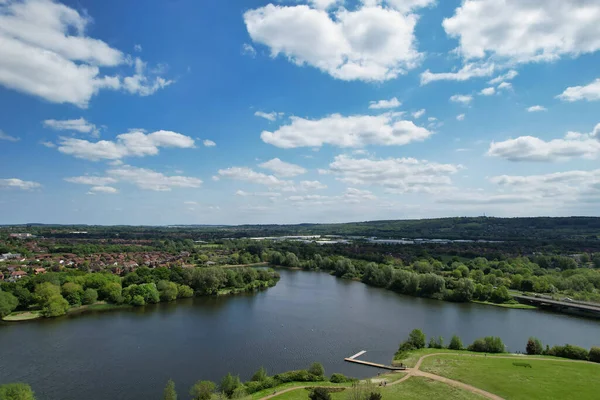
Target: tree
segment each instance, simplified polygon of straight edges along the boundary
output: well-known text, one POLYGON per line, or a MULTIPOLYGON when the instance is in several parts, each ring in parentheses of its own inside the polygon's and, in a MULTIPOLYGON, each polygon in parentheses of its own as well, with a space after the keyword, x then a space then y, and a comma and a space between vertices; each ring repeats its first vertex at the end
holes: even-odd
POLYGON ((367 400, 382 400, 382 395, 380 393, 372 392, 371 392, 368 397, 367 400))
POLYGON ((325 372, 324 368, 322 364, 317 362, 314 362, 310 367, 308 370, 309 374, 313 375, 317 377, 323 377, 325 373, 325 372))
POLYGON ((543 347, 542 343, 539 339, 534 337, 530 337, 528 340, 526 347, 526 353, 529 355, 539 355, 543 353, 543 347))
POLYGON ((82 297, 84 293, 82 286, 76 283, 72 282, 65 282, 62 287, 62 294, 67 301, 72 305, 76 306, 81 305, 82 301, 82 297))
POLYGON ((600 363, 600 347, 592 347, 589 352, 588 357, 589 361, 600 363))
POLYGON ((13 294, 6 292, 0 291, 0 318, 4 317, 10 314, 18 306, 19 302, 17 298, 13 294))
POLYGON ((177 394, 175 388, 175 384, 173 380, 169 379, 165 388, 163 392, 163 400, 177 400, 177 394))
POLYGON ((251 381, 261 382, 267 379, 268 377, 266 369, 264 367, 260 367, 260 369, 256 372, 254 374, 251 379, 251 381))
POLYGON ((0 385, 0 400, 35 400, 34 393, 29 385, 21 383, 14 383, 10 384, 0 385))
POLYGON ((422 330, 418 329, 414 329, 414 330, 410 332, 408 342, 412 344, 413 345, 415 349, 420 349, 425 347, 426 343, 426 337, 422 330))
POLYGON ((122 288, 120 283, 113 282, 109 282, 102 286, 100 293, 102 294, 103 298, 112 303, 118 304, 123 302, 122 288))
POLYGON ((448 348, 454 350, 461 350, 463 349, 463 345, 461 340, 457 335, 453 335, 452 337, 449 345, 448 348))
POLYGON ((164 280, 160 280, 156 286, 159 292, 161 302, 162 301, 172 301, 177 299, 178 293, 178 288, 176 283, 171 282, 164 280))
POLYGON ((197 381, 191 388, 189 393, 193 398, 193 400, 210 400, 217 386, 211 381, 197 381))
POLYGON ((494 289, 491 295, 491 299, 494 303, 501 304, 506 302, 510 300, 511 298, 507 288, 505 286, 501 286, 496 289, 494 289))
POLYGON ((61 295, 56 295, 49 298, 42 309, 42 314, 46 317, 55 317, 63 315, 68 311, 69 305, 68 301, 64 299, 61 295))
POLYGON ((309 399, 312 400, 331 400, 331 396, 329 392, 326 388, 320 388, 318 387, 313 389, 309 395, 309 399))
POLYGON ((84 291, 84 292, 82 300, 83 300, 83 304, 88 304, 86 305, 92 304, 96 302, 98 298, 98 294, 97 290, 89 288, 84 291))
POLYGON ((234 376, 230 374, 232 373, 228 373, 222 380, 219 388, 222 391, 230 398, 232 397, 234 391, 240 386, 241 386, 241 382, 239 376, 234 376))
POLYGON ((188 298, 193 297, 194 294, 193 289, 186 285, 178 285, 178 297, 181 298, 188 298))
POLYGON ((134 296, 133 296, 130 302, 130 304, 137 306, 143 306, 147 303, 141 295, 136 295, 134 296))

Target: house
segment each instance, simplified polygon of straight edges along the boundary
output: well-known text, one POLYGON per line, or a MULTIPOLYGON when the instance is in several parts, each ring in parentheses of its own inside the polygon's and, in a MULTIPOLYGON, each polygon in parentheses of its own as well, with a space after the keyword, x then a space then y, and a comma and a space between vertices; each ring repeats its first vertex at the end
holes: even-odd
POLYGON ((17 259, 21 258, 21 254, 15 253, 5 253, 0 256, 3 259, 9 260, 10 259, 17 259))
POLYGON ((34 269, 34 273, 35 275, 44 274, 46 273, 46 269, 42 267, 40 268, 36 268, 34 269))
POLYGON ((11 233, 10 236, 11 238, 24 239, 35 237, 30 233, 11 233))
POLYGON ((25 271, 19 270, 11 273, 11 278, 15 279, 20 279, 28 274, 25 271))

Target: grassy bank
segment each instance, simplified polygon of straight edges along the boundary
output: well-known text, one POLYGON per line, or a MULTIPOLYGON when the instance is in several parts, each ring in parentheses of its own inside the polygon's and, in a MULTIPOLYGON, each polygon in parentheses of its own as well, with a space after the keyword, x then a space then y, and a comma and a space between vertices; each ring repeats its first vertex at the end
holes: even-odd
POLYGON ((535 398, 553 400, 574 399, 596 399, 600 390, 600 382, 597 378, 600 374, 600 365, 586 362, 575 362, 550 358, 543 360, 535 360, 533 356, 518 356, 507 358, 503 358, 492 356, 467 357, 459 355, 446 354, 426 358, 421 365, 421 370, 466 383, 508 399, 530 399, 535 398), (529 365, 530 367, 512 364, 514 363, 529 365))
MULTIPOLYGON (((85 305, 74 307, 69 308, 66 315, 75 314, 91 311, 105 311, 117 309, 128 308, 133 307, 126 304, 112 304, 102 301, 89 305, 85 305)), ((45 318, 44 317, 39 310, 34 311, 26 311, 14 312, 2 319, 5 321, 14 322, 30 320, 41 318, 45 318)))
POLYGON ((31 320, 39 318, 43 317, 42 316, 40 311, 26 311, 22 312, 14 312, 7 316, 2 319, 4 321, 16 322, 21 321, 31 320))
POLYGON ((537 309, 537 307, 530 305, 518 303, 510 304, 512 303, 505 303, 501 304, 490 302, 473 300, 472 302, 474 303, 486 305, 495 306, 504 308, 517 309, 524 309, 526 310, 537 309))

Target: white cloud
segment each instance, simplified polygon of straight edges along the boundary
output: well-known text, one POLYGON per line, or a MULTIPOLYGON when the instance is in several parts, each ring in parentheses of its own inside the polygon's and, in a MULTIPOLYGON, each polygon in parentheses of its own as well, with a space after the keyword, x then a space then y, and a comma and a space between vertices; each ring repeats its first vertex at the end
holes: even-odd
POLYGON ((481 90, 480 94, 486 96, 490 96, 495 94, 495 88, 493 87, 489 87, 487 88, 483 88, 485 89, 481 90))
MULTIPOLYGON (((243 16, 249 34, 253 41, 267 46, 271 51, 271 56, 276 57, 281 54, 298 66, 309 65, 319 69, 338 79, 347 80, 382 81, 393 79, 418 65, 422 55, 417 51, 414 29, 418 19, 416 15, 378 6, 364 6, 352 11, 342 8, 338 9, 333 17, 326 11, 312 8, 306 5, 288 6, 269 5, 248 11, 243 16)), ((392 1, 388 4, 403 4, 398 1, 392 1)), ((414 6, 424 2, 411 2, 414 6)))
POLYGON ((195 201, 184 201, 184 204, 189 205, 197 205, 199 204, 195 201))
POLYGON ((252 57, 255 57, 256 55, 256 51, 253 46, 247 43, 244 43, 242 46, 242 54, 244 55, 248 55, 252 57))
POLYGON ((512 84, 508 82, 503 82, 499 84, 497 88, 499 90, 504 90, 504 89, 508 90, 512 89, 512 84))
POLYGON ((268 186, 278 186, 285 185, 287 181, 282 181, 273 175, 269 175, 262 173, 254 171, 252 169, 245 167, 231 167, 226 169, 222 169, 218 171, 219 176, 222 177, 242 181, 268 186))
POLYGON ((298 190, 301 191, 318 190, 327 188, 327 185, 324 184, 318 181, 302 181, 299 183, 298 190))
POLYGON ((110 194, 115 194, 119 192, 116 188, 107 186, 94 186, 96 187, 92 187, 88 193, 89 194, 95 194, 99 193, 110 194))
POLYGON ((249 196, 256 197, 268 197, 273 198, 280 197, 282 193, 274 192, 247 192, 240 190, 238 190, 235 194, 236 196, 245 197, 251 197, 249 196))
POLYGON ((95 186, 105 186, 108 184, 112 184, 117 182, 117 180, 111 177, 86 176, 81 176, 77 177, 70 177, 63 179, 66 181, 72 183, 88 185, 95 186))
POLYGON ((279 158, 275 158, 258 165, 262 168, 270 170, 278 177, 292 177, 306 173, 306 169, 298 165, 289 163, 282 161, 279 158))
POLYGON ((428 119, 426 119, 430 122, 434 122, 437 121, 437 118, 432 116, 433 117, 428 117, 428 119))
POLYGON ((206 140, 203 141, 203 145, 206 147, 212 147, 216 146, 216 143, 214 141, 206 139, 206 140))
POLYGON ((263 131, 260 138, 265 142, 281 148, 312 147, 319 147, 325 144, 341 147, 363 147, 367 145, 405 145, 414 141, 423 141, 433 134, 425 128, 417 126, 412 122, 398 119, 395 113, 386 113, 377 116, 361 115, 348 116, 346 117, 339 114, 333 114, 318 120, 311 120, 298 117, 291 117, 291 124, 279 127, 275 132, 263 131))
POLYGON ((260 117, 266 119, 270 121, 274 121, 278 118, 283 116, 285 114, 281 112, 273 112, 267 113, 260 111, 258 111, 254 113, 255 116, 260 117))
POLYGON ((459 115, 455 118, 459 121, 463 121, 465 118, 465 114, 461 114, 459 115))
POLYGON ((426 110, 425 109, 421 109, 412 113, 413 118, 418 119, 423 116, 426 112, 426 110))
POLYGON ((456 81, 465 81, 474 78, 491 76, 495 70, 495 65, 492 63, 481 64, 475 63, 468 63, 457 72, 439 73, 433 73, 427 70, 421 74, 421 86, 435 81, 445 80, 456 81))
POLYGON ((45 127, 60 131, 66 130, 89 134, 95 137, 99 137, 99 129, 93 124, 89 122, 83 118, 68 120, 58 120, 50 119, 43 121, 45 127))
POLYGON ((529 112, 537 112, 546 111, 548 110, 544 107, 540 105, 533 105, 535 106, 528 107, 527 110, 529 112))
POLYGON ((0 130, 0 140, 4 140, 14 142, 16 142, 20 140, 20 138, 9 135, 4 132, 5 131, 0 130))
POLYGON ((122 85, 123 89, 132 94, 138 94, 141 96, 148 96, 153 94, 160 89, 162 89, 174 83, 174 81, 165 79, 160 76, 149 77, 146 73, 146 63, 139 58, 135 58, 135 73, 133 76, 125 77, 122 85))
POLYGON ((501 142, 491 142, 487 155, 503 158, 512 161, 528 161, 549 162, 567 160, 575 158, 582 158, 593 159, 600 155, 600 124, 597 124, 592 133, 586 134, 571 132, 567 133, 564 139, 555 139, 548 141, 532 136, 522 136, 515 139, 511 139, 501 142))
POLYGON ((159 147, 193 148, 195 143, 193 139, 187 136, 174 132, 161 130, 148 134, 146 134, 141 131, 132 131, 128 133, 116 136, 116 141, 110 141, 104 140, 96 142, 72 138, 66 138, 62 137, 58 150, 65 154, 73 155, 74 157, 97 161, 102 159, 117 160, 122 158, 135 156, 140 157, 159 154, 159 147))
POLYGON ((354 188, 347 188, 343 195, 344 201, 352 203, 359 203, 365 200, 375 200, 377 197, 370 191, 366 190, 362 190, 354 188))
POLYGON ((456 173, 464 167, 459 165, 434 163, 428 161, 411 158, 367 159, 357 159, 339 154, 329 166, 329 172, 334 175, 341 181, 353 185, 375 185, 385 187, 389 193, 423 192, 434 192, 449 186, 451 182, 450 176, 456 173))
POLYGON ((121 181, 133 184, 142 189, 158 191, 169 191, 173 188, 199 188, 203 182, 198 178, 182 176, 168 176, 158 172, 149 169, 139 168, 127 165, 122 166, 113 168, 108 170, 107 174, 119 181, 121 181))
POLYGON ((396 108, 400 106, 401 106, 401 102, 395 97, 394 97, 389 100, 387 100, 371 101, 369 105, 369 109, 387 109, 396 108))
POLYGON ((24 190, 29 190, 41 187, 41 184, 31 181, 25 181, 20 179, 14 178, 7 179, 0 179, 0 188, 14 188, 24 190))
POLYGON ((594 52, 600 49, 600 4, 596 1, 576 0, 464 0, 461 6, 457 8, 453 16, 444 20, 443 27, 448 35, 459 40, 458 52, 468 59, 482 59, 489 56, 515 63, 538 61, 552 61, 564 56, 577 56, 581 54, 594 52))
MULTIPOLYGON (((569 87, 561 94, 556 97, 562 100, 569 102, 573 102, 583 100, 592 101, 596 101, 600 100, 600 78, 587 85, 583 86, 579 86, 569 87)), ((598 22, 598 23, 600 27, 600 22, 598 22)))
POLYGON ((518 76, 518 72, 515 70, 509 70, 508 72, 493 79, 488 82, 489 84, 493 85, 505 83, 505 81, 511 80, 518 76))
POLYGON ((57 146, 53 143, 48 141, 43 141, 39 143, 41 144, 48 148, 54 148, 57 146))
POLYGON ((450 101, 458 103, 462 103, 462 104, 466 105, 470 104, 473 99, 474 98, 470 95, 461 95, 457 94, 450 97, 450 101))
POLYGON ((134 47, 134 51, 139 52, 141 52, 143 49, 141 45, 139 44, 135 44, 134 47))
POLYGON ((100 75, 100 68, 114 67, 128 63, 128 56, 102 41, 86 35, 86 29, 93 19, 86 14, 82 14, 66 5, 48 0, 0 1, 0 84, 10 89, 31 95, 37 96, 54 103, 69 103, 85 109, 91 98, 102 89, 121 89, 121 79, 117 76, 100 75))

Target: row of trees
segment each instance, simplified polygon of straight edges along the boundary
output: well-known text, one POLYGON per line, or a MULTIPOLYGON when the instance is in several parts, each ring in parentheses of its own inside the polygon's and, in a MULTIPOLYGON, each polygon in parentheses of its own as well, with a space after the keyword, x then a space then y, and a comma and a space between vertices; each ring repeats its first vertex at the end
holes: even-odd
POLYGON ((526 353, 530 355, 548 355, 557 357, 581 360, 586 360, 598 363, 600 363, 600 347, 593 346, 589 351, 584 348, 578 346, 567 344, 563 346, 559 345, 551 347, 548 345, 544 348, 541 341, 535 337, 530 337, 526 345, 526 353))
POLYGON ((151 269, 143 267, 122 278, 109 273, 84 273, 80 271, 72 270, 65 272, 51 272, 46 274, 26 277, 14 283, 5 282, 0 285, 0 316, 5 316, 15 310, 40 310, 43 316, 50 317, 64 315, 69 308, 94 303, 99 300, 114 304, 128 304, 137 306, 199 295, 216 295, 222 290, 247 291, 273 286, 280 276, 272 270, 244 268, 223 269, 218 267, 185 269, 179 268, 163 268, 151 269))

